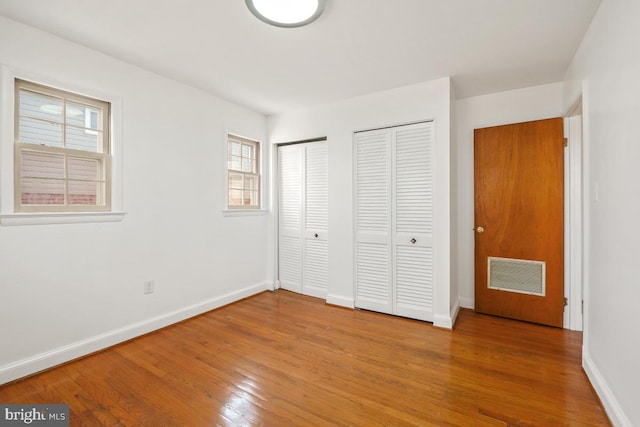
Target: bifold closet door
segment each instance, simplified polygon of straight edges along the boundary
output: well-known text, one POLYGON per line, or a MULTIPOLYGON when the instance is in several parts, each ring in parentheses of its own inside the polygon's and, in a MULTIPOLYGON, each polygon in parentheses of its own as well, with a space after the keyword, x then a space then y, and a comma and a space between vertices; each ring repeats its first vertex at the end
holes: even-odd
POLYGON ((328 270, 328 155, 326 142, 315 142, 282 146, 278 148, 279 212, 279 276, 280 286, 284 289, 326 299, 328 270))
POLYGON ((304 226, 303 239, 303 294, 326 298, 328 283, 328 151, 326 142, 316 142, 304 144, 304 173, 305 181, 303 195, 303 222, 304 226))
POLYGON ((433 153, 433 123, 424 123, 415 125, 392 128, 392 141, 394 157, 392 170, 393 194, 392 201, 394 269, 394 314, 429 321, 433 321, 433 167, 432 163, 433 153))
POLYGON ((356 306, 362 308, 429 321, 433 321, 433 164, 433 122, 354 133, 355 181, 355 264, 356 306))
POLYGON ((387 313, 393 313, 392 301, 391 272, 392 257, 391 250, 391 134, 390 129, 354 133, 355 178, 355 215, 356 237, 355 245, 356 307, 387 313))
POLYGON ((302 147, 295 145, 278 147, 279 217, 279 255, 279 280, 281 288, 302 293, 302 194, 303 189, 302 170, 302 147))

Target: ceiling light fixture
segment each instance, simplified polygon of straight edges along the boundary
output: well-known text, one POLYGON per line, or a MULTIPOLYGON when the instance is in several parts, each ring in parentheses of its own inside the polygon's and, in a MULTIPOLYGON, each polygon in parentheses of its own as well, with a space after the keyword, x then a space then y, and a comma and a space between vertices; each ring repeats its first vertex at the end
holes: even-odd
POLYGON ((247 6, 252 13, 259 19, 271 25, 282 27, 298 27, 310 24, 318 18, 324 10, 325 0, 245 0, 247 6))

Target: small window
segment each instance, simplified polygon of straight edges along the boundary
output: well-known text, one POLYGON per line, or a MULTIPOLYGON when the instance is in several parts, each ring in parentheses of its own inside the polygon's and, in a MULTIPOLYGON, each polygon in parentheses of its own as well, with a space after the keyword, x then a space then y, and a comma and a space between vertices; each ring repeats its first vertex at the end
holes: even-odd
POLYGON ((110 104, 107 102, 16 79, 15 138, 15 199, 14 204, 16 212, 92 212, 109 211, 111 207, 110 198, 110 146, 109 142, 110 104))
POLYGON ((260 146, 259 142, 229 134, 227 140, 228 200, 228 209, 260 209, 260 168, 259 164, 260 154, 260 146))

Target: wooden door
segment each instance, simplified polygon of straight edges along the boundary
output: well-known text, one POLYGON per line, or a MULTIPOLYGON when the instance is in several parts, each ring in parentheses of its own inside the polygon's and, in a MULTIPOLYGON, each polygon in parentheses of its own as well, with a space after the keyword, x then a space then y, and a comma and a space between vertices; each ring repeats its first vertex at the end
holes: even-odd
POLYGON ((543 120, 474 130, 475 248, 475 309, 479 312, 559 327, 563 327, 564 293, 564 218, 563 159, 564 143, 562 118, 543 120))

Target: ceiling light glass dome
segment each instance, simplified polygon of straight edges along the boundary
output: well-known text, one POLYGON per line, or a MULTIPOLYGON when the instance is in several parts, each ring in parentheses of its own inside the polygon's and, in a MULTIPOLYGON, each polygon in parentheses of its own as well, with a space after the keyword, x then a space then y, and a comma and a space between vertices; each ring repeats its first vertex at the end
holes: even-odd
POLYGON ((271 25, 282 27, 297 27, 307 25, 314 21, 322 14, 326 0, 245 0, 247 6, 252 13, 259 19, 271 25))

